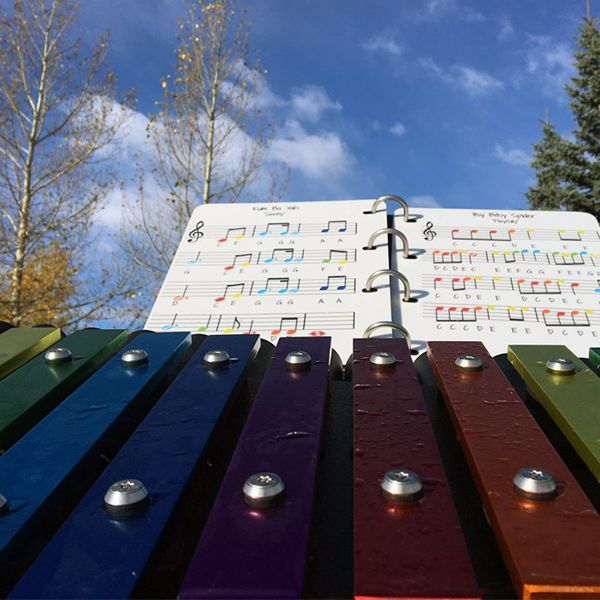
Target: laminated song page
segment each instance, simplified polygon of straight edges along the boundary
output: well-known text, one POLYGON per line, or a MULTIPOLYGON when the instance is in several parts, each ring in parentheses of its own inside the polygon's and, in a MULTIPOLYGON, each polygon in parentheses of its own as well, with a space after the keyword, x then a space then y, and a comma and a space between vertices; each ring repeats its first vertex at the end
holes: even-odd
POLYGON ((257 334, 274 343, 280 336, 331 336, 333 347, 344 361, 352 354, 352 338, 360 336, 374 319, 389 320, 392 314, 389 287, 376 294, 362 294, 366 280, 373 271, 390 267, 387 246, 370 251, 363 250, 372 231, 387 227, 385 213, 369 214, 373 200, 347 201, 203 205, 195 209, 146 324, 147 329, 158 331, 171 330, 210 334, 257 334))
POLYGON ((587 356, 589 348, 600 344, 600 231, 596 220, 591 214, 572 212, 509 211, 415 208, 410 211, 411 222, 405 222, 397 214, 394 225, 407 236, 411 254, 417 258, 404 259, 396 240, 392 261, 393 268, 403 273, 411 283, 413 302, 403 302, 397 293, 393 295, 393 313, 409 331, 419 352, 425 350, 427 340, 480 340, 492 354, 506 353, 508 344, 563 344, 581 356, 587 356))

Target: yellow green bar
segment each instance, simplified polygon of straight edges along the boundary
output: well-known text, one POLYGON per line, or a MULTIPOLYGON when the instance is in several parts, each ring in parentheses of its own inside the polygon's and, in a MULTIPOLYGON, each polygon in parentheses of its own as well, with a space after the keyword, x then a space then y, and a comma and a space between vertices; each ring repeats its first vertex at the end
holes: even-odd
POLYGON ((32 328, 13 328, 9 329, 0 335, 0 379, 4 377, 61 339, 61 333, 60 329, 52 327, 36 327, 32 328))
POLYGON ((600 482, 600 378, 582 361, 565 346, 511 345, 508 349, 508 358, 526 384, 529 392, 545 409, 594 475, 600 482), (570 360, 574 368, 573 374, 555 374, 547 370, 547 362, 555 357, 570 360))

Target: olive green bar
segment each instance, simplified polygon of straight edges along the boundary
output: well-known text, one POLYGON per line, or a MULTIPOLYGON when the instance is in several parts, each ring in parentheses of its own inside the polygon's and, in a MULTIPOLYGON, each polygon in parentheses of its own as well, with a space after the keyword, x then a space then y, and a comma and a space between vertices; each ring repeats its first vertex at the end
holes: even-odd
POLYGON ((508 349, 508 358, 526 384, 529 392, 545 409, 578 453, 595 477, 600 481, 600 378, 565 346, 510 345, 508 349), (570 359, 575 367, 575 373, 571 375, 558 375, 550 373, 546 370, 546 364, 549 359, 556 357, 570 359))
POLYGON ((596 369, 600 369, 600 348, 590 348, 589 351, 589 359, 592 364, 596 369))
POLYGON ((44 354, 40 354, 0 381, 0 450, 6 450, 63 400, 128 340, 126 330, 104 330, 86 329, 75 332, 52 346, 69 349, 73 358, 70 361, 53 365, 46 363, 44 354))
POLYGON ((9 329, 0 335, 0 380, 12 372, 44 350, 61 339, 61 333, 60 329, 51 327, 36 327, 32 328, 13 328, 9 329))

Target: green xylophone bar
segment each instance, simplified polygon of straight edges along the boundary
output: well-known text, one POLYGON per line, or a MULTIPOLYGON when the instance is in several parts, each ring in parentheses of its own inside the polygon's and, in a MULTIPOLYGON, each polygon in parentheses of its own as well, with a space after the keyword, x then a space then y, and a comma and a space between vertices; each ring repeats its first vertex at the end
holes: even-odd
POLYGON ((508 349, 508 358, 525 382, 529 392, 544 408, 580 456, 595 477, 600 481, 600 389, 600 378, 565 346, 511 345, 508 349))
POLYGON ((59 403, 127 341, 127 332, 123 330, 106 330, 86 329, 75 332, 49 348, 47 352, 40 354, 0 381, 0 451, 5 451, 59 403))
POLYGON ((0 335, 0 380, 47 348, 61 339, 61 333, 60 329, 52 327, 35 327, 33 328, 13 328, 9 329, 0 335))

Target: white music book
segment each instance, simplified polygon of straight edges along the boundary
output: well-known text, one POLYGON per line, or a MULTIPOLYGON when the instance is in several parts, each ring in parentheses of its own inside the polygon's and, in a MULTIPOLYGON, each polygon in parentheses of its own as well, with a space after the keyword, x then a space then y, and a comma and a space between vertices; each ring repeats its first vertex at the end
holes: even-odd
MULTIPOLYGON (((595 218, 586 213, 556 212, 409 208, 407 222, 402 207, 389 217, 385 205, 379 202, 373 214, 374 199, 317 202, 202 205, 195 209, 145 326, 152 330, 181 330, 195 333, 256 334, 274 343, 281 336, 332 336, 332 346, 344 361, 352 354, 352 339, 363 336, 369 325, 393 321, 410 333, 413 355, 418 356, 432 340, 479 340, 494 354, 504 353, 509 343, 564 344, 583 357, 600 339, 600 229, 595 218), (393 227, 407 238, 407 259, 401 238, 384 230, 393 227), (370 276, 381 270, 392 270, 371 279, 371 292, 365 291, 370 276), (403 277, 409 284, 408 301, 404 301, 403 277), (374 233, 373 249, 365 249, 374 233)), ((371 335, 389 337, 389 327, 375 329, 371 335)))
POLYGON ((405 260, 397 250, 393 252, 392 268, 404 273, 411 284, 411 294, 418 302, 402 302, 398 294, 394 294, 394 319, 404 323, 413 336, 413 347, 420 352, 426 349, 427 340, 466 340, 483 342, 492 355, 506 353, 508 344, 563 344, 580 356, 587 356, 589 348, 600 343, 600 231, 597 220, 591 214, 576 212, 516 211, 450 209, 413 209, 411 216, 414 220, 406 223, 397 215, 393 222, 407 237, 411 253, 418 258, 405 260))
POLYGON ((307 202, 300 203, 204 205, 195 209, 146 324, 148 330, 181 330, 207 334, 226 333, 244 334, 255 333, 274 343, 281 336, 331 336, 333 347, 344 360, 351 354, 353 337, 361 336, 373 319, 391 320, 391 302, 388 281, 377 294, 363 294, 362 290, 373 269, 389 268, 388 248, 385 244, 373 251, 363 250, 372 231, 387 226, 386 210, 373 214, 364 214, 372 207, 372 200, 362 201, 307 202))

